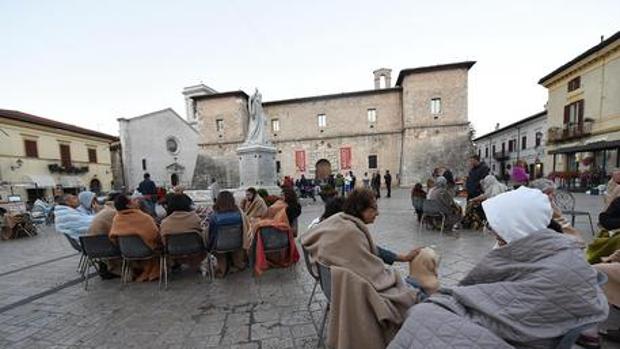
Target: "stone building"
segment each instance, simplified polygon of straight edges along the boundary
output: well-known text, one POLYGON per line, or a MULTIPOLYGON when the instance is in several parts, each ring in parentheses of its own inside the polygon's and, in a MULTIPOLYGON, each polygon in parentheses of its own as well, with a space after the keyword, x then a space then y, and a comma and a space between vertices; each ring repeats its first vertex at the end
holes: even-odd
POLYGON ((187 187, 191 186, 196 162, 198 132, 174 111, 169 108, 129 119, 119 118, 119 126, 121 157, 114 161, 122 163, 124 182, 127 190, 134 190, 143 179, 143 175, 148 172, 158 186, 169 187, 179 184, 187 187))
MULTIPOLYGON (((374 71, 375 89, 264 102, 263 106, 268 118, 268 129, 271 140, 278 150, 276 166, 280 177, 289 176, 298 177, 303 174, 310 178, 327 176, 331 173, 341 173, 351 170, 359 177, 368 172, 389 170, 405 186, 427 178, 435 166, 444 165, 452 168, 458 176, 466 173, 466 157, 472 152, 468 116, 468 71, 476 62, 455 63, 401 70, 395 85, 391 87, 391 70, 384 68, 374 71)), ((239 184, 238 161, 235 151, 245 138, 248 121, 248 95, 242 91, 216 93, 211 89, 210 93, 187 97, 188 120, 195 121, 200 134, 197 173, 211 174, 227 187, 234 187, 239 184)))
POLYGON ((510 175, 510 167, 514 166, 517 160, 524 160, 528 165, 528 170, 531 179, 540 178, 545 174, 544 159, 545 161, 545 134, 547 131, 547 112, 543 111, 533 115, 479 137, 473 140, 476 153, 480 156, 481 160, 485 161, 493 173, 501 178, 505 178, 510 175))
POLYGON ((32 202, 38 198, 51 198, 61 186, 65 193, 75 193, 87 189, 97 192, 105 192, 110 190, 113 184, 110 154, 110 144, 118 140, 117 137, 49 119, 17 111, 0 109, 0 201, 6 200, 9 194, 19 195, 25 201, 32 202))
POLYGON ((540 79, 539 83, 548 89, 548 153, 546 165, 558 177, 580 180, 582 188, 604 182, 613 169, 620 166, 620 31, 609 38, 599 43, 540 79))

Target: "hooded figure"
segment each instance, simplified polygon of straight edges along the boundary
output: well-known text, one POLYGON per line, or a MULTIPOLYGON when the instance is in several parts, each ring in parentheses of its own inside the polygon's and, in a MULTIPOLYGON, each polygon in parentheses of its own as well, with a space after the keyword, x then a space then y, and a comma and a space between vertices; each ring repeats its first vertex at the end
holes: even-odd
POLYGON ((91 215, 95 215, 96 213, 94 209, 93 208, 93 202, 96 198, 96 194, 90 191, 84 191, 78 194, 79 205, 77 208, 77 210, 83 213, 91 215))
POLYGON ((483 202, 482 204, 487 220, 493 231, 502 241, 498 239, 500 247, 507 244, 536 232, 546 229, 552 217, 552 209, 548 197, 538 190, 525 187, 520 187, 519 189, 496 196, 483 202), (521 205, 516 203, 527 203, 527 205, 521 205))

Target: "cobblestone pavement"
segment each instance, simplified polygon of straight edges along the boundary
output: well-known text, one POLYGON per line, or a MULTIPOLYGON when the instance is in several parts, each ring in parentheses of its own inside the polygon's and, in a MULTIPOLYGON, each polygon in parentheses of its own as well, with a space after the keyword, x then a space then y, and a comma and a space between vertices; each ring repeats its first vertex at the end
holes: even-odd
MULTIPOLYGON (((170 275, 168 291, 159 291, 156 283, 130 284, 121 289, 118 279, 105 281, 93 277, 88 291, 83 291, 75 270, 79 257, 70 247, 64 237, 47 228, 34 238, 0 242, 0 348, 286 348, 314 348, 317 343, 317 332, 314 322, 318 325, 325 300, 320 294, 308 309, 307 303, 313 284, 302 263, 287 269, 270 270, 257 280, 247 271, 210 282, 193 273, 183 272, 170 275)), ((417 230, 406 190, 395 190, 393 198, 379 200, 380 215, 371 229, 379 245, 402 253, 415 245, 433 246, 441 255, 440 280, 445 285, 454 285, 493 246, 493 239, 480 232, 461 231, 459 238, 452 236, 439 237, 437 233, 417 230)), ((322 212, 322 204, 305 203, 299 226, 304 227, 322 212)), ((600 197, 578 196, 578 207, 596 213, 600 210, 600 197)), ((397 265, 402 272, 406 274, 407 265, 397 265)), ((585 221, 576 225, 587 232, 585 221)))

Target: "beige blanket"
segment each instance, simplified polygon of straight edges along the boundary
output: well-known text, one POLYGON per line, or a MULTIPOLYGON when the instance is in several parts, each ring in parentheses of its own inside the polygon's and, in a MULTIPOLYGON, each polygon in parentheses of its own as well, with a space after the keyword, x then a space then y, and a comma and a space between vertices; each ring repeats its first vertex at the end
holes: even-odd
POLYGON ((332 277, 332 308, 330 312, 330 321, 327 344, 332 348, 384 348, 391 340, 405 319, 407 310, 415 303, 417 295, 415 290, 406 285, 397 271, 386 267, 381 259, 377 255, 377 249, 366 226, 360 219, 344 213, 339 213, 327 219, 302 236, 302 244, 307 248, 312 262, 319 262, 332 267, 339 267, 345 269, 351 273, 343 272, 337 268, 333 268, 332 277))
POLYGON ((248 202, 245 198, 241 201, 240 206, 242 210, 247 216, 249 218, 263 218, 267 214, 268 210, 268 206, 260 195, 256 195, 252 202, 248 202))

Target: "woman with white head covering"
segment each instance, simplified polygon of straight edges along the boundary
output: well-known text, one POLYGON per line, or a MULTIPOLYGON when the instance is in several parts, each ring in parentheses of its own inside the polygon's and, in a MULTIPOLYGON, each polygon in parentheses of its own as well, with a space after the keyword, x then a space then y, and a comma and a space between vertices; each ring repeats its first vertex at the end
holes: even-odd
POLYGON ((96 200, 96 194, 90 191, 84 191, 78 194, 79 205, 76 210, 89 215, 95 215, 97 211, 98 206, 96 200))
POLYGON ((546 230, 552 218, 552 209, 548 198, 541 191, 524 187, 521 187, 514 191, 505 193, 484 201, 482 204, 488 224, 495 235, 500 247, 527 236, 532 233, 546 230))
POLYGON ((445 177, 440 176, 436 178, 434 189, 429 195, 429 200, 433 200, 438 203, 440 211, 446 216, 445 225, 445 230, 449 232, 461 219, 461 208, 455 203, 451 192, 448 188, 448 183, 445 177))

